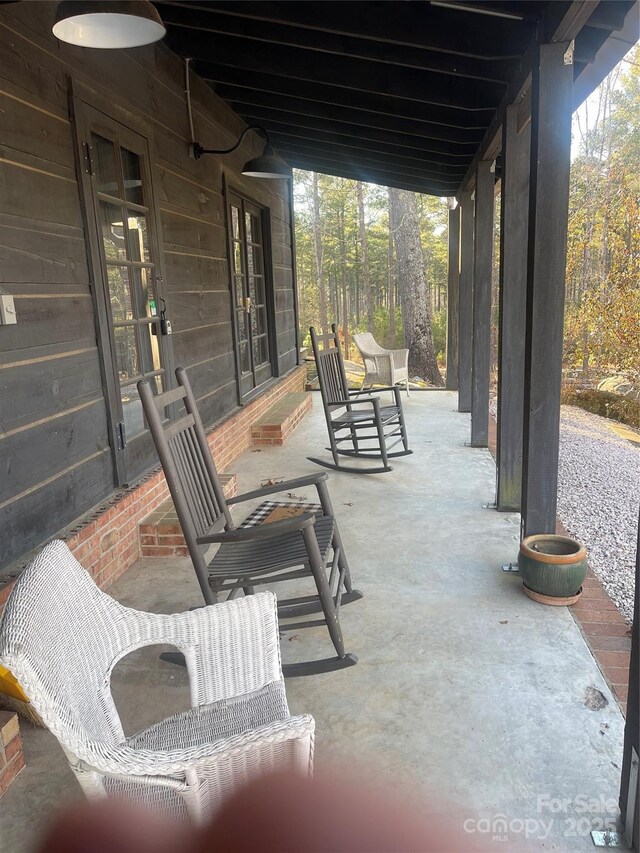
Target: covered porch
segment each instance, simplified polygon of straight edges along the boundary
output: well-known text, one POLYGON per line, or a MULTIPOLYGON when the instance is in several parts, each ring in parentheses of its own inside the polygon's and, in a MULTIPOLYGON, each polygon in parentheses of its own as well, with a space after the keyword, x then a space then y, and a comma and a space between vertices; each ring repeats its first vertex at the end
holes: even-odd
MULTIPOLYGON (((393 474, 364 476, 331 474, 329 485, 355 581, 365 598, 344 608, 341 617, 347 646, 360 657, 357 667, 329 675, 286 680, 291 712, 311 712, 317 723, 317 766, 356 767, 378 786, 417 793, 425 808, 443 813, 474 842, 507 850, 527 841, 535 849, 592 850, 590 830, 612 825, 619 791, 624 719, 569 609, 538 606, 523 594, 519 578, 500 569, 518 553, 519 515, 492 511, 496 468, 488 449, 468 447, 469 415, 458 412, 453 391, 414 393, 405 404, 414 455, 395 461, 393 474), (588 701, 594 690, 602 694, 599 704, 588 701)), ((27 766, 2 799, 0 850, 24 853, 59 803, 83 796, 54 737, 47 732, 22 725, 27 766)), ((114 694, 128 733, 188 706, 186 671, 158 660, 158 647, 128 657, 115 669, 114 694)), ((156 612, 180 612, 202 600, 189 559, 142 559, 109 589, 112 595, 127 605, 156 612)), ((326 445, 326 430, 319 402, 285 446, 246 452, 235 465, 241 492, 260 486, 261 481, 301 475, 312 467, 305 457, 326 445)), ((312 629, 282 640, 284 661, 320 656, 329 650, 326 630, 312 629)))

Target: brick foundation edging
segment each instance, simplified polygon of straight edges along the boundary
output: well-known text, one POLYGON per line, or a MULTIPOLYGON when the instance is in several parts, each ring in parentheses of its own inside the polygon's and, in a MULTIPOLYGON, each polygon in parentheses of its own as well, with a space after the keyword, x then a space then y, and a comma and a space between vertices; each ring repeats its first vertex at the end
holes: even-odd
POLYGON ((311 394, 307 392, 296 394, 290 394, 276 403, 257 421, 251 425, 251 441, 253 446, 282 446, 287 440, 304 417, 312 409, 313 401, 311 394))
POLYGON ((0 798, 4 794, 16 777, 25 766, 25 762, 22 747, 22 742, 19 727, 18 717, 16 713, 0 709, 0 798))
MULTIPOLYGON (((162 470, 158 467, 139 482, 114 494, 105 502, 53 537, 65 540, 77 559, 92 576, 101 589, 106 589, 122 575, 140 556, 139 524, 170 495, 162 470)), ((233 462, 251 447, 251 424, 286 394, 303 391, 306 378, 306 366, 297 367, 254 400, 234 412, 208 430, 207 437, 218 471, 228 471, 233 462)), ((35 555, 35 551, 25 557, 24 563, 0 578, 0 616, 12 588, 20 572, 35 555)))
MULTIPOLYGON (((584 638, 604 678, 617 700, 622 712, 626 716, 628 692, 631 643, 631 628, 608 595, 600 579, 589 569, 580 598, 569 610, 584 638)), ((497 424, 494 416, 490 414, 489 423, 489 440, 488 449, 496 461, 497 424)), ((558 518, 556 524, 556 534, 571 536, 558 518)))
MULTIPOLYGON (((186 557, 189 553, 182 529, 172 500, 169 498, 161 504, 139 525, 140 539, 140 549, 142 557, 186 557)), ((220 474, 220 479, 225 497, 228 500, 238 494, 236 476, 220 474)))

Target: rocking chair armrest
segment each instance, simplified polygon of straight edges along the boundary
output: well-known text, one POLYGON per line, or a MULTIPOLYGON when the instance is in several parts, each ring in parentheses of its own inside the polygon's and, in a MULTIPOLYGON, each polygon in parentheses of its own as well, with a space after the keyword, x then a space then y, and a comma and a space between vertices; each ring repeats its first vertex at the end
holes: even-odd
POLYGON ((298 516, 252 527, 236 529, 215 534, 205 535, 197 538, 197 543, 202 545, 207 544, 244 542, 277 537, 301 530, 315 524, 315 512, 307 512, 298 516))
POLYGON ((231 498, 227 500, 227 504, 232 505, 276 493, 293 490, 307 486, 314 485, 324 482, 328 479, 328 474, 324 473, 314 473, 300 477, 273 484, 273 485, 257 489, 231 498))
MULTIPOLYGON (((364 392, 359 390, 354 391, 350 391, 350 396, 353 396, 355 398, 359 395, 365 393, 370 395, 373 389, 375 393, 387 391, 393 391, 396 386, 385 386, 377 387, 371 389, 367 389, 364 392)), ((377 398, 369 397, 371 398, 360 399, 351 399, 350 401, 351 403, 358 402, 362 402, 372 400, 377 398)))

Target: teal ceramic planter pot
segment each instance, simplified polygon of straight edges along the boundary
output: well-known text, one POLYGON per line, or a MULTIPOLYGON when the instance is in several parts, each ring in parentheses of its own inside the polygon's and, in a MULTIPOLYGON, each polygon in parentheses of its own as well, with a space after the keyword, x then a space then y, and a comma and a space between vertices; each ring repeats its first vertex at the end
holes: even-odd
POLYGON ((527 537, 521 541, 518 559, 519 573, 527 589, 542 596, 554 598, 572 598, 579 594, 588 570, 586 550, 584 546, 569 537, 553 534, 538 534, 527 537))

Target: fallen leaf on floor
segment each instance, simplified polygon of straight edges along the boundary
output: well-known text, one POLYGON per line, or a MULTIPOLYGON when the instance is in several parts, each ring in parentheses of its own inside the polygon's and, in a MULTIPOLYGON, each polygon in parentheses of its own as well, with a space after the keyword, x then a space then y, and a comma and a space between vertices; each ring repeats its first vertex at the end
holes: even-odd
POLYGON ((262 449, 260 448, 254 448, 250 450, 252 451, 250 452, 254 453, 258 453, 262 452, 262 449))
POLYGON ((278 479, 270 479, 272 478, 265 480, 261 481, 261 487, 267 487, 271 486, 276 485, 283 482, 284 481, 282 478, 278 479))
POLYGON ((351 507, 352 505, 353 507, 353 503, 351 502, 345 502, 343 505, 351 507))
POLYGON ((288 638, 289 642, 293 641, 294 640, 299 639, 299 635, 295 634, 296 635, 293 635, 288 638))
POLYGON ((286 496, 293 500, 302 501, 306 501, 306 496, 298 496, 291 492, 286 492, 286 496))
POLYGON ((502 620, 498 623, 503 625, 505 624, 508 624, 509 620, 502 620))

